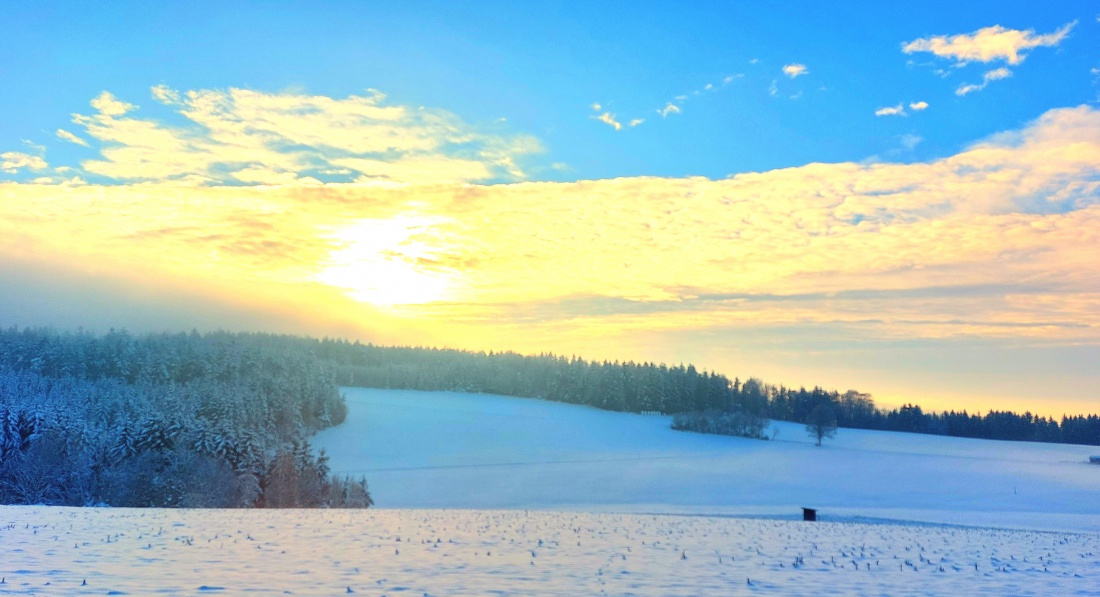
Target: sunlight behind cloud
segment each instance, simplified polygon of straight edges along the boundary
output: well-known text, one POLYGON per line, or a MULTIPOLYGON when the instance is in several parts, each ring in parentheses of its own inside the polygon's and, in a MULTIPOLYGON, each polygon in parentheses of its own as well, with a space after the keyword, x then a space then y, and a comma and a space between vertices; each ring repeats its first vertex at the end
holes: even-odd
POLYGON ((565 183, 533 182, 502 185, 360 183, 338 184, 269 179, 270 172, 250 172, 262 186, 191 186, 174 181, 110 186, 0 183, 0 251, 33 251, 80 261, 156 267, 165 275, 213 281, 242 280, 291 292, 300 284, 324 284, 372 305, 401 307, 410 318, 446 325, 489 322, 496 326, 544 324, 576 329, 697 329, 752 325, 850 325, 880 337, 938 338, 976 336, 1071 342, 1100 341, 1099 281, 1100 179, 1100 112, 1086 106, 1051 111, 1022 129, 999 134, 946 158, 916 163, 822 164, 736 175, 727 179, 638 177, 565 183))
POLYGON ((380 307, 397 307, 422 304, 448 299, 455 285, 452 274, 430 266, 436 263, 436 249, 423 240, 431 227, 442 222, 441 218, 407 215, 403 215, 389 219, 362 219, 331 235, 340 248, 336 249, 323 264, 323 269, 316 277, 316 281, 346 290, 353 299, 380 307))

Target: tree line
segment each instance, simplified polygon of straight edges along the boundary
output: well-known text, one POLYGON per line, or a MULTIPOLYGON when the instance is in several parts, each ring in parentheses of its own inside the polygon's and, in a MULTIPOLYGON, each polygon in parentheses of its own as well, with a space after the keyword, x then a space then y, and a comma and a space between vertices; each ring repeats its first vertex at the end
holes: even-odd
POLYGON ((895 409, 877 408, 870 394, 849 390, 843 393, 818 387, 796 389, 767 384, 753 377, 743 381, 688 365, 670 366, 652 363, 594 361, 548 354, 526 356, 508 352, 473 352, 448 349, 409 347, 384 347, 324 338, 316 342, 318 356, 332 365, 338 384, 346 386, 475 392, 539 398, 623 412, 658 411, 667 414, 691 414, 679 417, 679 428, 701 430, 733 430, 734 434, 757 436, 768 418, 808 424, 816 407, 831 412, 839 427, 910 432, 987 439, 1100 445, 1100 418, 1096 415, 1067 415, 1058 420, 1033 414, 991 410, 984 414, 963 412, 926 412, 911 403, 895 409))
POLYGON ((806 423, 815 407, 822 405, 834 411, 839 427, 907 432, 950 436, 1001 440, 1100 445, 1100 418, 1096 415, 1063 415, 1060 420, 1027 412, 1021 413, 991 409, 984 414, 951 410, 943 412, 924 412, 919 405, 907 404, 897 408, 885 409, 876 407, 870 395, 852 390, 843 393, 826 391, 820 388, 792 390, 781 386, 769 388, 769 415, 775 418, 806 423))
POLYGON ((0 330, 0 504, 227 507, 365 507, 372 504, 365 480, 332 477, 324 454, 316 455, 306 439, 319 430, 343 422, 347 411, 330 366, 316 357, 314 349, 294 339, 260 334, 169 334, 134 336, 120 330, 100 336, 84 333, 55 333, 47 329, 0 330))

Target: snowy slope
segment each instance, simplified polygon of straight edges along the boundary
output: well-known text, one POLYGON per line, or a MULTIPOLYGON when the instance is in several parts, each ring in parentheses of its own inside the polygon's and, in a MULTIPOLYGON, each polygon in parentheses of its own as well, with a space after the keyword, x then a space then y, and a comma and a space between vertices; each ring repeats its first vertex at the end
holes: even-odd
POLYGON ((671 431, 668 417, 616 413, 546 401, 471 394, 360 389, 345 389, 350 412, 345 424, 318 434, 313 444, 328 451, 334 471, 366 475, 378 506, 387 508, 556 509, 599 511, 795 515, 799 506, 818 507, 825 520, 894 519, 1018 528, 1100 531, 1100 467, 1086 464, 1095 447, 980 440, 843 429, 822 448, 815 447, 800 424, 774 423, 779 432, 773 442, 671 431))
POLYGON ((614 413, 535 400, 460 394, 348 390, 350 414, 346 424, 321 434, 315 443, 329 450, 335 470, 367 475, 382 510, 176 510, 0 506, 0 595, 598 595, 1100 595, 1100 524, 1095 505, 1100 494, 1100 468, 1086 464, 1088 447, 1006 443, 846 430, 823 448, 815 448, 798 425, 779 424, 775 442, 671 432, 667 418, 614 413), (859 517, 954 522, 977 526, 1074 529, 1081 533, 915 524, 855 522, 859 517), (823 522, 786 521, 800 504, 822 508, 823 522), (645 512, 717 513, 713 516, 654 515, 645 512), (771 514, 771 518, 721 517, 725 514, 771 514), (423 510, 411 506, 462 508, 423 510))

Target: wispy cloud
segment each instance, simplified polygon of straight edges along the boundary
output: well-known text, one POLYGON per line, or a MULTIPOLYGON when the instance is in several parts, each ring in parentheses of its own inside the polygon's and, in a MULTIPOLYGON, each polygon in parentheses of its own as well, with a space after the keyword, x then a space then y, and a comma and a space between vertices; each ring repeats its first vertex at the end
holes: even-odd
POLYGON ((590 117, 604 123, 612 127, 614 130, 619 131, 623 128, 622 124, 616 119, 615 115, 610 112, 604 112, 590 117))
POLYGON ((799 76, 810 74, 807 68, 804 64, 796 63, 789 64, 782 67, 782 72, 789 78, 793 79, 799 76))
POLYGON ((65 141, 86 147, 90 147, 87 141, 64 129, 57 129, 55 135, 59 138, 65 141))
POLYGON ((903 148, 910 151, 916 148, 924 139, 918 135, 912 134, 905 134, 900 137, 900 141, 903 148))
MULTIPOLYGON (((663 118, 667 118, 670 114, 682 114, 684 104, 690 99, 719 91, 738 79, 743 78, 743 74, 725 75, 716 82, 710 82, 697 89, 676 96, 654 111, 663 118)), ((589 117, 603 121, 618 131, 623 129, 622 121, 615 114, 607 112, 589 117)), ((636 117, 628 120, 626 126, 633 128, 646 123, 646 118, 636 117)), ((590 107, 597 112, 602 111, 604 107, 601 103, 595 102, 590 107)))
POLYGON ((675 96, 672 100, 668 101, 664 107, 656 110, 662 117, 666 117, 670 114, 678 114, 682 113, 683 105, 692 97, 698 97, 719 91, 739 79, 743 78, 743 74, 725 75, 717 82, 711 82, 704 84, 701 88, 682 94, 675 96))
POLYGON ((42 157, 21 152, 8 151, 0 154, 0 171, 8 173, 15 173, 23 169, 35 171, 40 171, 47 168, 48 164, 42 157))
POLYGON ((154 99, 161 103, 168 105, 175 105, 181 102, 180 93, 164 84, 160 84, 151 88, 151 94, 154 99))
POLYGON ((955 92, 956 95, 963 96, 976 91, 980 91, 986 88, 990 82, 1007 78, 1012 76, 1012 72, 1006 68, 1002 67, 984 73, 983 78, 983 82, 979 84, 963 84, 958 87, 955 92))
POLYGON ((1051 33, 1039 35, 1033 29, 1023 30, 1010 29, 997 25, 980 29, 970 34, 940 35, 921 38, 902 44, 902 51, 908 54, 920 52, 929 52, 936 56, 955 60, 959 65, 974 61, 985 63, 1002 60, 1013 66, 1020 63, 1027 57, 1027 51, 1034 48, 1056 46, 1064 40, 1078 22, 1073 21, 1051 33))
MULTIPOLYGON (((894 106, 880 107, 874 113, 875 116, 908 116, 908 112, 906 112, 904 103, 900 103, 894 106)), ((915 112, 923 111, 929 107, 929 103, 922 101, 910 102, 908 105, 909 109, 915 112)))
POLYGON ((907 115, 902 104, 897 104, 896 106, 884 107, 879 108, 874 112, 875 116, 907 116, 907 115))
MULTIPOLYGON (((182 116, 185 124, 172 125, 139 115, 140 108, 105 91, 90 101, 94 113, 74 115, 73 122, 100 145, 99 156, 82 162, 76 173, 119 181, 178 181, 193 184, 281 184, 296 180, 314 185, 323 181, 381 181, 430 184, 484 180, 512 180, 525 177, 518 160, 542 149, 532 136, 499 134, 465 122, 447 111, 389 105, 379 91, 340 99, 296 93, 267 93, 242 89, 175 91, 162 84, 151 89, 151 98, 182 116)), ((60 128, 56 136, 66 141, 88 146, 86 138, 60 128)))

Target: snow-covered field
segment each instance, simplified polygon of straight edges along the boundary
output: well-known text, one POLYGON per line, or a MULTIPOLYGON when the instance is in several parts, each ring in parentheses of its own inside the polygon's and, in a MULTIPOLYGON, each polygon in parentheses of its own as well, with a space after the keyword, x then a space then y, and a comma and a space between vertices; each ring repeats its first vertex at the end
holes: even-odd
POLYGON ((799 506, 819 508, 823 520, 887 519, 1013 528, 1100 532, 1100 466, 1088 465, 1088 455, 1100 452, 1098 447, 979 440, 898 433, 841 429, 837 437, 818 449, 800 424, 774 423, 778 433, 773 441, 764 441, 672 431, 669 417, 617 413, 538 400, 454 393, 345 389, 350 411, 346 423, 317 435, 314 445, 328 450, 334 471, 366 475, 378 507, 391 508, 547 509, 592 511, 800 516, 799 506))
POLYGON ((596 595, 1100 595, 1100 538, 1095 534, 1012 531, 950 527, 628 514, 467 510, 270 511, 93 509, 0 507, 0 594, 51 595, 342 595, 596 595))
POLYGON ((621 414, 547 402, 493 396, 347 389, 350 411, 346 424, 321 434, 314 443, 331 453, 334 470, 366 475, 379 508, 364 511, 152 510, 0 506, 0 594, 67 595, 603 595, 1100 595, 1100 468, 1085 463, 1095 448, 970 440, 847 430, 821 448, 814 447, 800 426, 781 423, 772 442, 672 432, 667 417, 621 414), (821 508, 822 522, 795 521, 801 505, 821 508))

